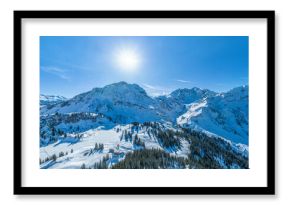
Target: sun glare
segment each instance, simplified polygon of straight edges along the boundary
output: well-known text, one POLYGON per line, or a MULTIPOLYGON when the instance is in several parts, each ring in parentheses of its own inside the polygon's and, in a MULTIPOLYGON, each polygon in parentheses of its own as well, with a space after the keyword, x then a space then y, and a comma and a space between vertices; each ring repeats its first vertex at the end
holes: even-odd
POLYGON ((126 71, 133 71, 137 69, 140 63, 140 58, 136 51, 127 49, 126 50, 122 50, 118 53, 117 58, 117 62, 119 67, 126 71))

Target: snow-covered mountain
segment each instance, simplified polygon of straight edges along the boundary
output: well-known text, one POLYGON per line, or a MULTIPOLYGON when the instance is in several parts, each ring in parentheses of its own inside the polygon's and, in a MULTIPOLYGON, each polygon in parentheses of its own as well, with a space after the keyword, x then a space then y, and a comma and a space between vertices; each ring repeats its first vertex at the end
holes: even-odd
POLYGON ((124 124, 136 121, 136 122, 157 121, 165 120, 166 121, 174 121, 178 115, 184 111, 184 105, 176 101, 168 100, 159 98, 157 99, 150 97, 146 94, 145 90, 136 84, 129 84, 125 82, 120 82, 114 84, 108 85, 102 88, 95 88, 88 92, 76 96, 69 100, 51 107, 44 107, 40 110, 42 114, 64 113, 79 112, 85 112, 101 114, 111 118, 113 122, 124 124))
POLYGON ((80 94, 69 100, 63 101, 65 99, 49 95, 48 102, 57 102, 59 103, 48 106, 41 107, 41 114, 44 115, 58 113, 62 114, 71 113, 93 113, 100 114, 110 119, 114 124, 126 124, 134 122, 168 122, 176 123, 182 126, 207 131, 238 143, 248 144, 248 86, 239 87, 233 89, 228 92, 218 94, 209 90, 203 90, 198 88, 186 89, 179 89, 174 91, 168 96, 150 97, 146 94, 145 90, 136 84, 129 84, 125 82, 121 82, 109 85, 102 88, 95 88, 88 92, 80 94))
POLYGON ((217 135, 221 136, 234 142, 239 143, 248 144, 248 86, 242 86, 233 89, 228 92, 215 95, 191 104, 186 112, 177 118, 177 123, 182 126, 189 127, 200 130, 205 130, 217 135))
POLYGON ((222 167, 226 168, 247 167, 245 160, 248 156, 248 86, 237 87, 227 92, 221 93, 196 88, 188 89, 179 89, 166 96, 150 97, 138 84, 129 84, 125 82, 119 82, 100 88, 95 88, 90 91, 78 95, 68 100, 59 96, 48 96, 42 95, 40 101, 51 102, 40 106, 40 124, 41 168, 73 168, 80 167, 81 161, 93 168, 96 160, 110 160, 111 166, 123 160, 123 165, 119 163, 117 167, 128 167, 126 159, 127 153, 131 161, 136 157, 134 153, 139 156, 142 152, 135 152, 139 150, 156 149, 160 151, 151 151, 156 155, 169 153, 168 159, 176 161, 166 167, 183 167, 182 163, 190 163, 185 166, 194 167, 222 167), (103 143, 102 153, 94 148, 95 143, 103 143), (57 160, 53 155, 63 151, 67 154, 61 155, 57 160), (216 160, 216 165, 205 164, 216 160), (117 154, 112 154, 112 149, 118 150, 117 154), (217 147, 212 147, 212 143, 218 143, 217 147), (179 157, 188 158, 186 162, 179 157), (72 154, 69 149, 74 149, 72 154))
POLYGON ((41 106, 48 105, 53 105, 64 101, 68 99, 62 96, 56 95, 48 95, 40 94, 40 104, 41 106))

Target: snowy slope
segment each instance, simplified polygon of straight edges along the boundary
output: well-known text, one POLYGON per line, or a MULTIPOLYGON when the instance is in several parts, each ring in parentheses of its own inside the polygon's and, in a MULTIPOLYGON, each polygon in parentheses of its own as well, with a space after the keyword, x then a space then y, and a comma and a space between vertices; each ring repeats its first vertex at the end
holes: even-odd
MULTIPOLYGON (((111 161, 111 165, 123 159, 126 153, 141 149, 133 143, 134 138, 137 133, 138 138, 145 143, 146 149, 163 149, 155 135, 150 134, 150 128, 146 127, 135 127, 131 124, 123 126, 119 125, 109 130, 95 129, 91 129, 82 133, 83 138, 77 140, 76 134, 69 135, 65 138, 61 137, 57 142, 40 148, 40 159, 42 160, 55 154, 57 157, 57 161, 49 160, 41 164, 40 168, 65 168, 70 169, 75 168, 79 169, 83 163, 88 167, 92 167, 96 163, 100 162, 101 159, 107 155, 109 155, 111 161), (124 130, 132 132, 133 137, 133 141, 127 140, 121 135, 124 135, 124 130), (95 143, 100 143, 104 144, 104 148, 101 152, 94 150, 95 143), (63 152, 65 156, 59 157, 59 153, 63 152)), ((181 141, 182 147, 175 152, 167 150, 173 156, 177 156, 186 158, 189 153, 189 143, 183 139, 181 141)))
POLYGON ((105 115, 92 113, 82 113, 67 113, 63 114, 57 113, 49 115, 44 115, 40 116, 40 147, 45 146, 58 140, 58 136, 64 133, 80 133, 88 130, 97 128, 102 129, 107 128, 105 129, 110 129, 116 125, 112 122, 110 118, 106 117, 105 115))
POLYGON ((205 100, 201 100, 200 102, 188 104, 187 106, 189 107, 186 113, 183 114, 177 118, 177 123, 180 125, 190 124, 191 122, 191 118, 195 117, 201 114, 202 112, 202 108, 206 107, 207 105, 207 101, 205 100))
POLYGON ((205 130, 230 140, 237 143, 248 144, 248 86, 244 86, 235 88, 225 93, 219 94, 213 97, 210 97, 205 100, 202 100, 197 103, 193 103, 190 107, 186 113, 177 118, 177 122, 182 126, 189 127, 196 129, 205 130))
MULTIPOLYGON (((57 168, 58 169, 80 169, 83 165, 87 168, 95 168, 97 164, 102 162, 106 157, 106 163, 109 168, 125 159, 126 155, 135 151, 144 149, 149 150, 153 149, 158 150, 162 150, 174 157, 178 157, 187 160, 196 160, 198 164, 198 157, 205 156, 211 164, 213 159, 221 168, 238 168, 244 165, 239 162, 228 162, 232 160, 231 155, 240 158, 244 156, 245 160, 248 156, 248 150, 246 145, 236 144, 233 143, 217 136, 209 135, 205 135, 207 139, 202 139, 195 142, 202 144, 198 147, 202 153, 199 154, 194 151, 197 149, 191 146, 196 144, 190 144, 190 138, 184 137, 180 134, 185 131, 171 127, 165 126, 159 123, 154 123, 150 125, 142 124, 137 125, 131 124, 123 126, 118 125, 111 129, 107 130, 97 129, 93 129, 77 134, 73 133, 59 138, 57 142, 40 148, 40 168, 45 169, 57 168), (162 131, 170 130, 174 133, 180 133, 176 136, 171 136, 174 138, 179 139, 180 145, 177 149, 173 149, 163 146, 157 133, 162 131), (216 151, 210 149, 206 150, 207 147, 216 142, 216 151), (95 149, 96 143, 104 145, 102 150, 95 149), (136 139, 140 139, 143 144, 144 142, 144 147, 136 144, 136 139), (132 138, 130 139, 125 137, 127 134, 131 133, 132 138), (159 131, 155 132, 156 124, 159 131), (55 159, 51 158, 55 154, 55 159)), ((195 139, 199 138, 197 135, 195 139)))

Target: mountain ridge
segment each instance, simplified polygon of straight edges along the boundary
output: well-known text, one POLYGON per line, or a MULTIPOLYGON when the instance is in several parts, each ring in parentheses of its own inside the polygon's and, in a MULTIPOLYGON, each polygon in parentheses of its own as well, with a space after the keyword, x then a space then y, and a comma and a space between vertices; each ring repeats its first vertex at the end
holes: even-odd
POLYGON ((67 98, 63 96, 57 95, 50 95, 40 94, 40 104, 41 106, 48 105, 53 105, 58 103, 67 100, 67 98))
POLYGON ((49 115, 55 113, 92 113, 101 114, 112 120, 115 124, 126 124, 134 122, 139 122, 141 123, 149 121, 158 122, 169 122, 184 127, 188 127, 195 129, 204 130, 222 136, 235 142, 239 142, 244 144, 248 144, 248 86, 242 86, 236 87, 227 92, 217 93, 207 89, 191 88, 178 89, 166 96, 150 97, 143 88, 136 84, 130 84, 122 81, 120 82, 107 85, 102 88, 94 88, 88 92, 82 93, 70 99, 48 106, 41 107, 41 115, 49 115))

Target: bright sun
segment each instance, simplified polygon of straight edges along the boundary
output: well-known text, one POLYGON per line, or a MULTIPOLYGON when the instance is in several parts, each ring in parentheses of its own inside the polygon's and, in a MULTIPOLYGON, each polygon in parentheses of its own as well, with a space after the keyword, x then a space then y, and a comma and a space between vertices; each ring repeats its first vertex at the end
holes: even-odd
POLYGON ((118 52, 117 58, 117 62, 118 64, 123 70, 128 71, 133 71, 137 69, 140 63, 140 58, 136 51, 127 49, 126 50, 122 50, 118 52))

